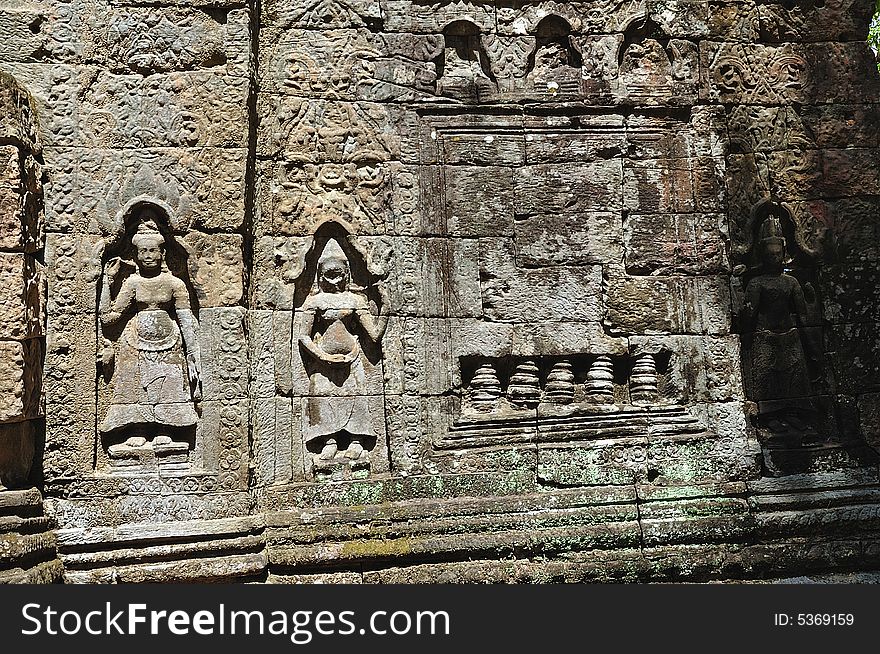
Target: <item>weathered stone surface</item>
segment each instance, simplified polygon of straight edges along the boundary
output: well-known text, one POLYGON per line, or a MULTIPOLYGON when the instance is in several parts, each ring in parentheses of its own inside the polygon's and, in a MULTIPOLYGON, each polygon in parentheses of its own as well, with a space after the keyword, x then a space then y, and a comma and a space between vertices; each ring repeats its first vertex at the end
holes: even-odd
POLYGON ((728 269, 727 256, 727 229, 726 220, 721 214, 703 214, 653 215, 633 214, 627 217, 624 234, 625 260, 627 272, 636 275, 672 275, 676 274, 707 275, 724 273, 728 269))
POLYGON ((769 161, 772 189, 783 200, 810 199, 824 197, 844 197, 848 195, 847 189, 858 188, 859 192, 868 195, 880 194, 880 177, 869 162, 873 161, 876 154, 875 150, 864 148, 856 149, 833 149, 775 152, 770 155, 769 161))
POLYGON ((483 316, 496 321, 527 322, 579 320, 590 322, 599 321, 601 314, 601 294, 602 288, 601 269, 597 266, 562 266, 537 269, 519 268, 511 264, 515 259, 511 255, 514 248, 512 241, 497 239, 480 239, 480 274, 483 316), (561 287, 570 288, 570 295, 558 295, 555 290, 561 287))
POLYGON ((199 307, 235 306, 243 299, 244 267, 242 257, 242 236, 235 234, 203 234, 191 231, 183 241, 190 250, 190 256, 194 259, 188 263, 193 276, 192 282, 199 287, 199 307))
POLYGON ((22 254, 0 253, 0 332, 2 338, 17 339, 35 338, 42 335, 45 307, 43 267, 33 256, 22 254))
POLYGON ((760 20, 761 39, 772 42, 779 41, 860 41, 863 37, 864 27, 870 20, 871 8, 854 0, 836 0, 832 2, 812 3, 802 7, 789 7, 784 4, 761 3, 757 6, 760 20))
POLYGON ((171 223, 175 231, 182 232, 190 227, 235 231, 244 221, 244 176, 246 152, 240 149, 211 148, 139 150, 69 149, 47 149, 47 157, 53 162, 48 171, 46 226, 48 231, 77 231, 81 233, 113 233, 119 229, 118 215, 130 201, 143 196, 163 201, 172 210, 171 223))
POLYGON ((608 280, 608 309, 604 320, 613 333, 658 333, 721 334, 729 330, 730 320, 725 308, 729 302, 729 291, 725 283, 717 277, 632 277, 617 273, 608 280))
POLYGON ((595 264, 620 260, 621 249, 619 216, 613 213, 595 212, 577 213, 545 214, 517 217, 514 226, 517 262, 524 267, 534 267, 560 265, 595 264))
POLYGON ((690 159, 649 159, 628 161, 623 172, 624 205, 631 212, 645 213, 668 212, 672 213, 715 212, 724 209, 726 204, 723 191, 724 161, 716 158, 695 157, 690 159))
MULTIPOLYGON (((26 486, 30 475, 34 458, 36 444, 33 423, 24 421, 0 425, 0 492, 10 488, 18 488, 26 486)), ((4 397, 9 394, 9 389, 3 388, 4 397)), ((0 561, 2 561, 2 548, 0 548, 0 561)))
POLYGON ((81 582, 234 581, 361 583, 396 581, 702 581, 796 576, 807 570, 872 567, 877 553, 880 339, 878 332, 880 73, 863 37, 871 3, 684 0, 516 1, 290 0, 32 0, 0 4, 0 464, 0 485, 39 489, 0 492, 0 581, 55 581, 81 582))
POLYGON ((514 181, 515 212, 519 215, 544 214, 565 211, 586 211, 619 210, 622 174, 620 160, 606 160, 575 167, 562 164, 548 164, 540 166, 527 166, 516 169, 514 181))

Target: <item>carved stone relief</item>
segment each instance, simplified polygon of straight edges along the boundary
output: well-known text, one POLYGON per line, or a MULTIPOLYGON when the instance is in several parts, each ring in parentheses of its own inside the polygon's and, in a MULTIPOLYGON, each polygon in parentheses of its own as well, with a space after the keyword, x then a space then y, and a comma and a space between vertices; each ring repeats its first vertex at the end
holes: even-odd
POLYGON ((769 446, 796 446, 825 441, 834 435, 822 432, 817 413, 820 409, 818 395, 830 386, 825 378, 822 308, 816 290, 816 260, 798 247, 794 240, 790 215, 783 207, 766 204, 755 207, 754 220, 755 238, 751 257, 752 267, 740 266, 735 272, 743 276, 743 289, 738 299, 742 303, 738 326, 743 334, 744 377, 747 396, 757 403, 756 425, 769 446))
POLYGON ((362 478, 373 471, 387 469, 384 422, 384 398, 382 390, 382 340, 387 326, 389 301, 383 281, 358 278, 370 274, 363 259, 352 264, 350 257, 362 256, 332 224, 326 224, 327 229, 314 239, 311 259, 297 280, 299 295, 308 294, 296 308, 294 326, 294 350, 308 382, 303 413, 303 441, 311 459, 308 475, 317 480, 362 478), (335 231, 339 236, 322 236, 335 231), (349 253, 345 252, 341 243, 345 243, 349 253))
POLYGON ((113 389, 108 408, 98 427, 112 467, 149 467, 156 464, 188 464, 188 454, 198 419, 196 405, 201 399, 201 353, 199 345, 197 311, 186 283, 169 271, 166 260, 170 237, 160 231, 160 225, 167 226, 156 207, 143 206, 134 210, 128 228, 131 236, 115 249, 119 254, 112 256, 105 252, 99 308, 100 341, 105 343, 101 356, 101 370, 113 389))
POLYGON ((29 100, 1 75, 0 129, 0 488, 38 483, 61 530, 68 580, 395 578, 414 570, 495 569, 494 552, 509 552, 536 570, 553 557, 562 577, 581 578, 587 549, 614 564, 626 549, 626 575, 681 575, 672 546, 708 553, 691 567, 717 579, 729 574, 731 546, 745 558, 794 502, 809 504, 799 484, 821 478, 844 504, 876 483, 876 459, 863 454, 880 442, 877 209, 880 205, 875 63, 854 27, 866 10, 850 0, 807 1, 525 0, 174 0, 40 0, 0 14, 12 37, 0 44, 0 64, 33 93, 29 100), (757 478, 804 472, 783 482, 757 478))
POLYGON ((0 142, 4 143, 0 148, 0 229, 4 235, 0 239, 0 366, 0 490, 28 487, 39 472, 32 469, 37 451, 37 433, 44 411, 42 384, 45 343, 45 278, 41 255, 44 244, 42 151, 37 139, 35 118, 32 99, 12 77, 0 70, 0 142))

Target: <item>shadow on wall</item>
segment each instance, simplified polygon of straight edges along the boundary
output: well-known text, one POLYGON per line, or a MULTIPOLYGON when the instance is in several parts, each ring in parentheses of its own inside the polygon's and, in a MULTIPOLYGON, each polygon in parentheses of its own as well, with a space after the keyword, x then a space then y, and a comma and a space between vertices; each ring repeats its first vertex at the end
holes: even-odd
POLYGON ((877 260, 880 256, 880 224, 877 220, 880 173, 877 156, 879 115, 874 103, 880 94, 880 78, 872 51, 863 43, 807 44, 785 43, 786 33, 780 28, 777 32, 762 30, 760 43, 719 46, 710 56, 709 87, 716 99, 727 104, 731 149, 728 158, 729 225, 732 243, 734 320, 742 339, 743 376, 754 425, 764 453, 765 474, 776 475, 875 465, 880 441, 880 326, 877 260))

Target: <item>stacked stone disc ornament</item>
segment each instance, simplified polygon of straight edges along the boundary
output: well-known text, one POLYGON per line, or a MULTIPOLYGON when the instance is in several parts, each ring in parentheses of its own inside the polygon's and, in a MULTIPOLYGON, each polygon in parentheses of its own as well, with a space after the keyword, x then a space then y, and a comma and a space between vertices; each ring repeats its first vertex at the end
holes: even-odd
POLYGON ((647 405, 656 404, 659 397, 656 363, 653 354, 643 354, 637 357, 630 378, 630 394, 633 404, 647 405))
POLYGON ((494 366, 490 363, 484 363, 478 367, 470 385, 470 398, 472 406, 479 411, 489 412, 494 410, 502 393, 501 385, 494 366))
POLYGON ((614 391, 613 380, 613 364, 610 356, 604 355, 600 355, 593 363, 588 371, 587 378, 585 385, 585 392, 587 401, 593 404, 603 405, 612 404, 614 391))
POLYGON ((539 404, 541 393, 537 364, 532 360, 525 360, 517 365, 508 385, 507 398, 512 404, 531 408, 539 404))
POLYGON ((574 380, 574 376, 571 363, 564 361, 560 361, 554 364, 548 376, 545 391, 545 398, 547 402, 554 404, 568 404, 573 401, 575 388, 574 380))

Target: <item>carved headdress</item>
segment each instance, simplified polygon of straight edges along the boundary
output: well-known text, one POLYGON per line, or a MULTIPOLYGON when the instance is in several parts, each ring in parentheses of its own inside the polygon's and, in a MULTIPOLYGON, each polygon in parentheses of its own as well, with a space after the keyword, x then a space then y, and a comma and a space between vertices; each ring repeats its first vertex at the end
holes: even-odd
POLYGON ((760 232, 760 240, 762 244, 778 244, 784 246, 786 245, 782 224, 778 216, 770 213, 761 225, 760 232))
POLYGON ((165 239, 159 230, 154 220, 148 219, 139 224, 136 232, 132 238, 132 244, 136 247, 148 243, 153 243, 161 245, 165 244, 165 239))
POLYGON ((318 274, 316 281, 316 290, 326 290, 324 287, 324 271, 332 264, 337 264, 337 266, 341 266, 344 272, 341 280, 337 279, 332 282, 332 285, 338 287, 340 283, 343 290, 348 288, 351 281, 350 276, 350 264, 348 258, 335 238, 331 238, 327 242, 318 260, 317 265, 318 274))
POLYGON ((331 261, 343 263, 346 269, 349 269, 349 260, 336 239, 332 238, 327 241, 327 242, 321 255, 318 260, 318 264, 319 268, 331 261))

